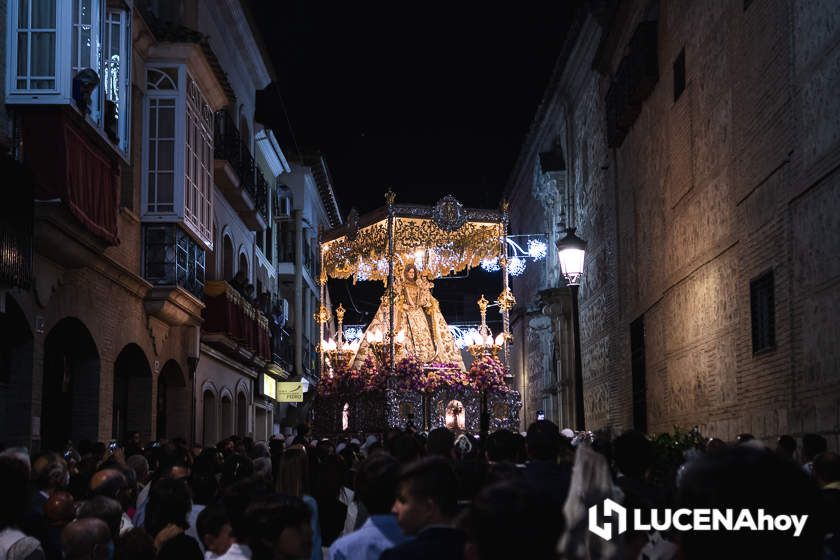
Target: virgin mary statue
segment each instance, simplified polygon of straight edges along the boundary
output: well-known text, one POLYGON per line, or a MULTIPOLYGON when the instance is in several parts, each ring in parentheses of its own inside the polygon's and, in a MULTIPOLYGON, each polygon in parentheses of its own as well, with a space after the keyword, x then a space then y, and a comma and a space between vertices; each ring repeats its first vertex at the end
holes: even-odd
MULTIPOLYGON (((412 355, 422 363, 440 362, 445 363, 453 363, 463 370, 465 369, 461 354, 455 343, 447 324, 440 311, 439 303, 431 294, 432 282, 422 277, 418 272, 414 264, 406 264, 401 278, 395 280, 394 334, 404 331, 404 350, 395 357, 399 360, 407 355, 412 355)), ((387 294, 383 298, 376 315, 368 327, 368 331, 379 329, 384 333, 388 333, 389 312, 387 294)), ((358 367, 366 356, 368 344, 366 337, 363 337, 354 365, 358 367)))

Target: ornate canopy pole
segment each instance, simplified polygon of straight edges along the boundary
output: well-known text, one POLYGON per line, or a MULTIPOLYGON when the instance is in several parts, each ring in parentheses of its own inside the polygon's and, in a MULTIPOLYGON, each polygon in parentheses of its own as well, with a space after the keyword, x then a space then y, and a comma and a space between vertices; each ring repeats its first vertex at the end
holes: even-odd
POLYGON ((507 234, 509 222, 509 204, 507 200, 503 200, 501 204, 500 238, 501 246, 501 253, 500 262, 503 278, 503 290, 497 301, 502 314, 504 339, 503 342, 503 353, 505 366, 509 366, 510 323, 509 312, 515 304, 515 299, 509 287, 508 264, 508 251, 507 234))
POLYGON ((314 319, 319 323, 319 343, 318 347, 319 355, 319 371, 322 376, 325 369, 325 360, 323 344, 325 331, 325 324, 330 318, 329 310, 326 307, 326 285, 327 275, 324 263, 323 232, 323 226, 319 226, 319 245, 320 249, 319 270, 319 293, 320 301, 319 310, 314 319))
POLYGON ((390 188, 385 195, 387 206, 387 225, 388 247, 388 290, 389 312, 388 338, 389 350, 390 367, 393 372, 394 366, 395 353, 394 314, 395 297, 394 286, 394 256, 395 251, 394 242, 394 211, 393 207, 395 199, 395 194, 390 188))

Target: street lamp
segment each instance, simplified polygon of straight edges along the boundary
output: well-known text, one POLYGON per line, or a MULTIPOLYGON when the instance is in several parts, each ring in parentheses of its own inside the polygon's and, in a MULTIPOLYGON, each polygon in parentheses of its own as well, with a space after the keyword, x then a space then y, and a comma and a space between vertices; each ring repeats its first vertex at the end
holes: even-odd
POLYGON ((583 267, 586 248, 587 243, 575 234, 575 228, 567 228, 564 237, 557 242, 558 258, 562 273, 571 292, 574 343, 575 381, 575 407, 577 430, 584 430, 585 426, 582 371, 580 344, 580 335, 578 301, 578 291, 580 279, 583 274, 583 267))

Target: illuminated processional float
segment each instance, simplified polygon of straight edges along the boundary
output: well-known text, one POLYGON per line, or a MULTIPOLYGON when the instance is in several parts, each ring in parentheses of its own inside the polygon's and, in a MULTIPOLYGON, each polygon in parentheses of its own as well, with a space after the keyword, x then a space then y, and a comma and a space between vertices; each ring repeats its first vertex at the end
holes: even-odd
POLYGON ((386 193, 386 207, 361 217, 353 210, 343 226, 321 233, 319 281, 322 301, 315 319, 320 325, 319 361, 321 374, 315 406, 313 429, 320 434, 357 433, 377 433, 393 427, 429 430, 443 426, 459 431, 484 434, 497 429, 519 430, 520 394, 510 386, 512 378, 507 367, 511 342, 509 315, 515 301, 508 284, 508 208, 505 202, 499 210, 466 209, 452 195, 444 197, 434 207, 396 204, 394 192, 386 193), (494 337, 485 319, 489 302, 482 296, 478 303, 482 325, 465 340, 472 358, 467 368, 431 290, 435 279, 468 270, 491 258, 499 262, 504 287, 495 302, 502 316, 503 331, 494 337), (326 303, 326 283, 329 278, 384 282, 385 290, 378 310, 359 341, 347 342, 343 334, 343 305, 336 307, 337 330, 335 339, 324 340, 325 328, 332 318, 326 303))

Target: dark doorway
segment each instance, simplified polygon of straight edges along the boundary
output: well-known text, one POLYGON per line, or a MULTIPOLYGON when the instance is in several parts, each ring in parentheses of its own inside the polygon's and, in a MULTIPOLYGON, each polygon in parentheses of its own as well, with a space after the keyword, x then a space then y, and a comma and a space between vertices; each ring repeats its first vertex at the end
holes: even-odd
POLYGON ((221 398, 221 435, 223 438, 233 435, 233 405, 229 394, 223 394, 221 398))
POLYGON ((206 446, 216 445, 218 441, 217 430, 217 422, 216 399, 214 394, 211 390, 207 389, 203 392, 203 444, 206 446))
POLYGON ((45 343, 41 430, 42 448, 62 451, 71 439, 75 444, 81 439, 94 441, 98 439, 100 360, 96 345, 89 331, 78 318, 64 318, 48 333, 45 343))
POLYGON ((152 374, 150 366, 142 349, 136 344, 127 344, 117 357, 114 366, 113 412, 112 431, 112 437, 123 442, 129 432, 138 431, 143 441, 148 441, 151 435, 152 374))
POLYGON ((248 406, 246 397, 243 392, 239 392, 237 396, 237 434, 241 437, 247 436, 247 426, 248 406))
POLYGON ((636 430, 647 433, 646 379, 644 314, 630 324, 632 383, 633 413, 633 425, 636 430))
POLYGON ((193 437, 189 432, 190 396, 182 369, 175 360, 169 360, 164 365, 158 377, 157 385, 156 418, 156 439, 180 437, 189 440, 193 437))
POLYGON ((26 317, 17 303, 10 295, 5 295, 5 310, 0 313, 0 348, 0 440, 9 445, 28 445, 30 430, 33 366, 33 337, 26 317))

